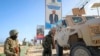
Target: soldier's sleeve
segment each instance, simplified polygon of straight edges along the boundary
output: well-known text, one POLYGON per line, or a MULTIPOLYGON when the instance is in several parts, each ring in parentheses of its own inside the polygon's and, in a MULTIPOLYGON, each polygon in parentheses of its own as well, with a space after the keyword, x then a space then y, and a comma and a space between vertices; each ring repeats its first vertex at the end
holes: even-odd
POLYGON ((10 49, 9 40, 6 40, 4 46, 4 48, 5 54, 12 55, 16 54, 15 53, 10 51, 9 47, 10 49))
POLYGON ((52 36, 51 41, 52 47, 53 45, 53 38, 52 36))
POLYGON ((45 48, 48 48, 47 40, 47 36, 45 36, 43 40, 42 46, 45 48))
POLYGON ((21 50, 20 44, 18 40, 18 38, 16 41, 18 45, 19 52, 20 54, 21 50))
POLYGON ((44 48, 44 42, 45 36, 42 41, 42 45, 44 48))
POLYGON ((21 52, 21 48, 19 44, 19 52, 21 52))
POLYGON ((53 50, 55 47, 54 40, 53 36, 51 40, 52 46, 53 50))

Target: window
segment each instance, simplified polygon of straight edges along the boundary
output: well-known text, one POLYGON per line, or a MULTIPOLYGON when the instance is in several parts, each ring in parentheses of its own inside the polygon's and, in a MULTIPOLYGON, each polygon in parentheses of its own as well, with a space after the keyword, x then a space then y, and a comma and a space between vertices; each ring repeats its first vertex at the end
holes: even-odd
POLYGON ((66 27, 67 27, 67 24, 65 20, 62 20, 62 25, 66 27))
POLYGON ((87 16, 86 19, 88 20, 95 19, 95 17, 91 16, 87 16))
POLYGON ((56 24, 57 30, 59 32, 62 30, 60 29, 67 27, 68 25, 66 21, 67 20, 62 20, 56 24))
POLYGON ((81 17, 72 17, 72 18, 74 22, 75 23, 79 23, 83 21, 81 17))

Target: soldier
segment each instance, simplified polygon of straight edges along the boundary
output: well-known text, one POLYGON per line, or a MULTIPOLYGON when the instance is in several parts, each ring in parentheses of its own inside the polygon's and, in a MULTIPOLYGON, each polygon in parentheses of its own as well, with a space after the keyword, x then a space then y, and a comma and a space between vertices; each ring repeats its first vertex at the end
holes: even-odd
POLYGON ((4 52, 6 56, 20 56, 20 48, 17 38, 18 32, 16 30, 11 30, 10 33, 9 31, 10 37, 7 38, 4 45, 4 52))
POLYGON ((47 34, 43 40, 43 43, 42 44, 44 49, 43 52, 43 56, 52 56, 52 49, 53 48, 54 48, 53 42, 52 31, 49 31, 48 36, 47 34), (52 46, 52 48, 50 47, 52 46))

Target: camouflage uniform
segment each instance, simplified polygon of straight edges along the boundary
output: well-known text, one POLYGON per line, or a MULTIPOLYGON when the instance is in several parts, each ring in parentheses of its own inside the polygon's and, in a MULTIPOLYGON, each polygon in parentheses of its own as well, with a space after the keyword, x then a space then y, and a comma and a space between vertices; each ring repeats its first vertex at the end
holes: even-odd
POLYGON ((4 47, 4 51, 6 55, 7 56, 15 56, 15 53, 19 55, 19 50, 20 52, 18 41, 16 40, 12 40, 10 37, 6 39, 4 47))
MULTIPOLYGON (((16 36, 17 34, 18 33, 14 30, 11 30, 10 33, 10 38, 9 36, 6 40, 4 46, 4 52, 6 56, 20 56, 20 47, 17 39, 13 39, 11 38, 12 36, 16 36)), ((14 37, 14 38, 15 38, 16 37, 14 37)))
POLYGON ((53 44, 52 37, 51 35, 49 35, 45 36, 45 38, 43 39, 43 43, 42 44, 44 49, 43 52, 43 56, 52 56, 52 52, 51 48, 52 50, 51 45, 53 44))

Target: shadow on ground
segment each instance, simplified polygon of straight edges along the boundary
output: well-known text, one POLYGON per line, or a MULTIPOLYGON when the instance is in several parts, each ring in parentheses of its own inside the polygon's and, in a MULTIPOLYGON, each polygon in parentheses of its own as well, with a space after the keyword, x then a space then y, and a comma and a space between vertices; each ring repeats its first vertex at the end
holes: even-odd
MULTIPOLYGON (((65 54, 62 56, 69 56, 69 54, 65 54)), ((51 55, 54 56, 58 56, 55 54, 51 55)))
POLYGON ((37 50, 39 51, 30 51, 27 53, 42 53, 42 50, 37 50))

